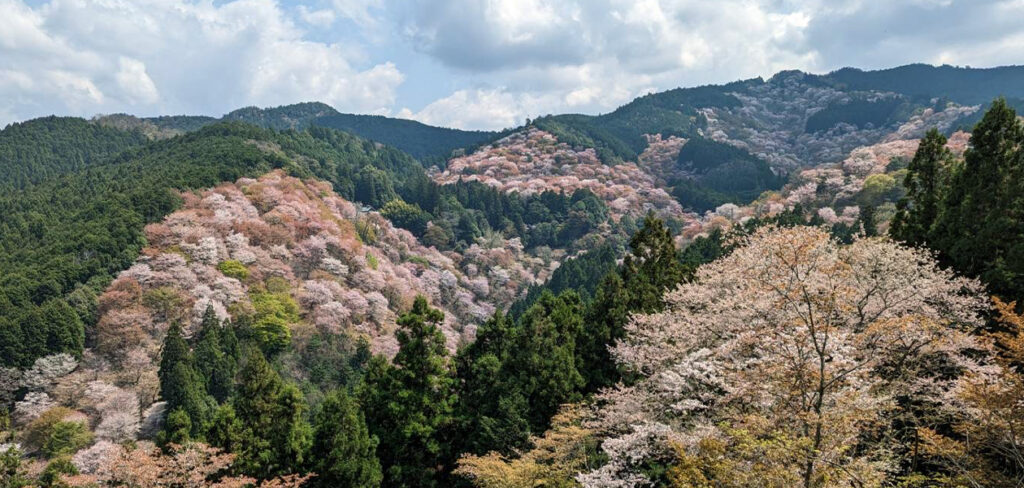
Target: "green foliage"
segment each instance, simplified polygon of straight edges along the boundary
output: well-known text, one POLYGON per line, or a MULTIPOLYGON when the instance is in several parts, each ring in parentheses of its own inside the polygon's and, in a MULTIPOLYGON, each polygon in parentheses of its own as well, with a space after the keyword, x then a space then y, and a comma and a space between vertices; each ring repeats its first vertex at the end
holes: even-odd
POLYGON ((280 130, 289 129, 296 129, 307 127, 318 117, 338 114, 332 107, 320 102, 306 102, 269 108, 260 108, 252 106, 237 109, 225 115, 221 120, 244 122, 261 127, 280 130))
POLYGON ((582 115, 570 114, 538 118, 533 121, 533 125, 554 135, 559 141, 576 148, 594 148, 603 162, 607 164, 616 164, 623 161, 636 159, 637 152, 626 143, 599 125, 593 117, 582 115))
MULTIPOLYGON (((1024 220, 1020 217, 1024 211, 1024 126, 1010 107, 1001 99, 995 102, 972 133, 970 147, 965 154, 963 164, 953 166, 948 184, 940 190, 941 198, 938 215, 926 242, 940 252, 940 258, 962 273, 981 278, 995 294, 1011 299, 1018 299, 1024 295, 1024 220)), ((912 171, 916 179, 920 173, 912 171)))
MULTIPOLYGON (((0 361, 7 365, 27 366, 37 357, 65 349, 60 340, 38 345, 27 333, 45 303, 58 300, 84 284, 94 291, 101 289, 115 273, 131 264, 144 243, 142 228, 173 210, 179 199, 173 190, 211 186, 221 181, 262 173, 283 163, 245 142, 249 129, 222 125, 171 140, 157 141, 71 172, 56 175, 31 186, 0 195, 0 213, 5 216, 0 222, 0 327, 8 337, 1 343, 12 348, 12 354, 0 354, 0 361)), ((76 321, 70 318, 46 327, 61 327, 75 335, 76 321)), ((82 346, 70 346, 76 354, 82 346)))
POLYGON ((580 400, 579 390, 584 386, 584 378, 579 372, 576 345, 576 339, 583 331, 583 305, 577 293, 570 291, 557 296, 546 293, 521 318, 511 354, 506 364, 505 374, 514 375, 515 381, 529 408, 527 419, 533 432, 543 432, 560 405, 580 400))
POLYGON ((867 205, 876 206, 887 201, 891 201, 896 198, 896 193, 900 190, 894 177, 884 173, 880 173, 870 175, 865 178, 861 192, 858 196, 860 205, 867 205))
MULTIPOLYGON (((540 296, 517 320, 498 313, 478 329, 476 341, 460 349, 456 362, 459 381, 457 415, 461 434, 456 445, 464 452, 484 454, 493 450, 508 456, 526 447, 529 434, 543 431, 559 404, 577 401, 585 394, 622 380, 607 347, 623 336, 630 313, 657 310, 662 306, 661 297, 666 290, 688 277, 697 266, 725 253, 721 232, 696 240, 682 262, 667 229, 661 221, 649 215, 631 241, 632 251, 620 268, 615 268, 615 254, 611 249, 594 251, 595 270, 610 266, 603 279, 592 277, 593 269, 580 274, 570 270, 553 288, 564 288, 558 297, 547 288, 538 289, 540 296), (594 298, 586 305, 574 289, 591 289, 596 286, 594 298)), ((580 267, 588 267, 584 254, 580 267)))
POLYGON ((724 203, 746 203, 752 201, 765 191, 779 189, 784 182, 784 178, 775 175, 767 163, 744 150, 727 144, 695 136, 682 147, 677 159, 677 168, 692 176, 672 181, 673 189, 672 193, 681 204, 699 211, 709 210, 724 203))
POLYGON ((216 446, 228 452, 234 452, 240 448, 242 440, 242 434, 244 427, 238 418, 234 409, 230 403, 226 403, 219 406, 214 412, 210 426, 207 432, 207 440, 211 445, 216 446))
MULTIPOLYGON (((212 399, 208 397, 205 387, 205 379, 195 370, 191 350, 182 335, 180 324, 174 322, 169 329, 164 341, 158 373, 161 398, 166 401, 168 411, 180 410, 187 416, 190 438, 202 439, 212 406, 212 399)), ((180 437, 181 433, 168 429, 166 436, 169 439, 180 437)), ((183 420, 178 418, 179 423, 184 424, 183 420)))
POLYGON ((158 443, 164 445, 172 444, 183 445, 188 443, 192 438, 192 433, 194 426, 189 414, 182 408, 177 408, 170 411, 165 420, 163 431, 158 435, 158 443))
MULTIPOLYGON (((414 159, 392 148, 381 146, 332 129, 313 127, 303 131, 272 132, 245 125, 219 123, 173 139, 152 142, 68 173, 57 173, 34 185, 0 196, 0 275, 0 364, 27 367, 39 356, 64 351, 79 354, 85 328, 95 321, 94 295, 118 272, 131 264, 143 245, 142 226, 160 219, 180 203, 175 191, 212 186, 219 182, 261 174, 272 168, 283 168, 300 177, 319 177, 330 181, 343 197, 378 207, 398 198, 420 209, 403 222, 399 215, 390 215, 404 225, 427 236, 426 220, 433 221, 428 241, 442 249, 467 247, 486 232, 499 231, 508 237, 527 236, 524 199, 475 183, 438 186, 432 183, 414 159), (74 292, 75 306, 69 309, 83 316, 44 321, 42 306, 52 300, 71 300, 74 292)), ((253 322, 265 337, 269 352, 287 343, 285 323, 279 318, 253 322)), ((571 223, 586 225, 602 213, 587 202, 585 211, 571 223)), ((568 209, 548 215, 550 223, 568 221, 568 209)), ((227 272, 237 277, 242 269, 228 264, 227 272)), ((64 308, 57 301, 46 310, 64 308)), ((558 242, 556 232, 545 242, 558 242)), ((373 236, 360 233, 369 243, 373 236)))
POLYGON ((278 286, 274 286, 277 282, 269 282, 263 289, 258 288, 250 289, 249 297, 255 311, 251 328, 256 341, 266 354, 273 354, 283 351, 289 346, 291 338, 291 325, 299 321, 299 309, 297 304, 287 288, 282 289, 278 286))
POLYGON ((369 435, 364 416, 355 400, 343 391, 336 391, 326 398, 315 418, 316 431, 310 457, 314 464, 311 469, 318 474, 314 483, 319 486, 328 487, 344 486, 356 488, 375 487, 380 485, 382 479, 381 466, 376 457, 377 439, 369 435))
POLYGON ((318 126, 343 130, 365 138, 395 147, 426 163, 431 162, 443 162, 455 149, 471 147, 496 138, 500 133, 485 131, 467 131, 430 126, 415 121, 370 115, 344 114, 336 114, 316 118, 313 123, 318 126))
POLYGON ((237 279, 240 281, 244 281, 249 276, 249 272, 245 265, 236 260, 227 260, 219 263, 218 262, 217 269, 226 276, 237 279))
POLYGON ((43 412, 24 427, 21 437, 21 442, 28 452, 33 453, 37 451, 42 451, 44 447, 50 440, 53 436, 57 425, 75 413, 67 407, 53 407, 43 412))
POLYGON ((22 453, 16 446, 7 446, 4 451, 0 451, 0 488, 22 488, 34 485, 27 474, 26 469, 22 464, 22 453))
POLYGON ((624 286, 630 293, 630 310, 648 313, 660 310, 663 305, 662 297, 666 291, 682 282, 688 275, 681 264, 671 234, 662 221, 658 219, 651 213, 645 217, 643 226, 630 240, 631 253, 626 256, 623 263, 621 274, 624 286))
POLYGON ((354 341, 349 335, 318 333, 311 337, 302 350, 297 353, 300 367, 306 374, 311 388, 317 391, 326 392, 355 385, 361 377, 371 356, 369 341, 363 336, 354 341))
POLYGON ((724 234, 721 229, 715 228, 709 235, 696 238, 682 250, 680 260, 685 268, 687 274, 694 272, 700 265, 712 262, 725 254, 725 239, 724 234))
POLYGON ((460 381, 458 411, 460 429, 465 432, 460 438, 460 450, 478 454, 496 451, 508 454, 527 446, 530 433, 543 431, 548 425, 552 416, 563 403, 578 401, 584 382, 577 356, 576 343, 583 330, 583 305, 577 293, 569 291, 557 296, 546 290, 517 323, 499 313, 478 329, 477 341, 461 350, 457 360, 460 381))
MULTIPOLYGON (((378 207, 398 197, 444 219, 457 220, 459 213, 474 211, 504 229, 503 211, 519 204, 518 196, 473 200, 480 190, 467 191, 467 187, 442 188, 432 183, 415 160, 404 153, 334 130, 316 127, 301 131, 275 132, 237 123, 218 123, 176 138, 151 142, 86 165, 69 165, 60 170, 34 172, 45 177, 34 184, 0 195, 0 299, 0 364, 27 367, 39 356, 65 351, 76 354, 81 350, 79 326, 83 318, 89 326, 96 317, 90 312, 89 295, 101 290, 115 274, 131 264, 144 244, 143 226, 162 218, 180 203, 176 191, 202 188, 248 176, 256 176, 278 167, 301 177, 319 177, 330 181, 342 196, 378 207), (41 307, 48 301, 70 299, 69 293, 77 293, 76 302, 87 316, 43 323, 41 307), (487 209, 496 198, 503 203, 487 209), (78 291, 87 285, 89 293, 78 291)), ((44 135, 20 136, 18 140, 45 139, 46 123, 24 125, 0 138, 32 129, 44 135)), ((31 152, 16 152, 14 166, 27 166, 31 152)), ((282 332, 279 322, 265 324, 268 330, 282 332)), ((40 164, 55 165, 59 162, 39 158, 40 164)), ((114 129, 105 128, 96 134, 106 134, 114 129)))
POLYGON ((268 315, 258 319, 252 324, 251 328, 253 336, 264 353, 271 355, 278 353, 286 349, 291 344, 291 334, 290 323, 286 320, 280 317, 272 315, 268 315))
POLYGON ((723 204, 729 203, 733 203, 737 200, 726 194, 702 185, 694 179, 686 178, 670 180, 671 190, 671 194, 684 208, 699 212, 704 211, 712 210, 723 204))
MULTIPOLYGON (((989 102, 981 109, 969 114, 965 114, 952 123, 943 134, 948 136, 958 131, 965 131, 969 132, 981 121, 983 117, 992 107, 992 102, 990 98, 977 103, 989 102)), ((1004 98, 1006 105, 1018 113, 1024 113, 1024 98, 1019 98, 1023 96, 1019 94, 1017 98, 1010 97, 1004 98)))
POLYGON ((206 126, 217 122, 217 118, 206 116, 173 115, 169 116, 163 116, 151 117, 140 119, 146 122, 151 123, 160 129, 174 131, 189 132, 198 130, 206 126))
POLYGON ((411 120, 359 114, 342 114, 325 104, 317 102, 307 102, 271 108, 246 107, 234 111, 219 119, 208 117, 182 116, 165 116, 142 119, 164 129, 193 131, 219 121, 233 120, 273 129, 301 129, 313 126, 335 129, 353 134, 366 139, 389 145, 409 154, 424 163, 441 163, 457 149, 469 148, 500 137, 504 132, 468 131, 430 126, 411 120))
POLYGON ((890 232, 893 237, 913 245, 921 245, 927 241, 938 215, 941 198, 941 188, 952 165, 952 155, 945 145, 948 140, 933 128, 923 138, 912 160, 907 167, 908 171, 903 183, 907 195, 897 203, 897 212, 892 222, 890 232))
POLYGON ((525 297, 514 303, 510 308, 508 314, 512 317, 518 318, 531 306, 538 300, 545 290, 549 291, 555 295, 570 289, 576 290, 584 300, 589 300, 595 293, 603 277, 609 273, 616 270, 618 253, 613 245, 605 244, 598 248, 584 253, 574 258, 564 260, 544 284, 531 286, 525 297))
POLYGON ((383 170, 369 166, 366 166, 355 175, 355 191, 354 195, 357 200, 364 202, 373 207, 381 207, 398 197, 389 174, 383 170))
POLYGON ((43 488, 55 488, 68 486, 63 480, 63 476, 73 476, 79 474, 78 468, 74 465, 69 456, 61 456, 50 461, 39 476, 39 485, 43 488))
POLYGON ((6 191, 25 188, 50 178, 84 169, 124 150, 144 144, 147 140, 141 133, 134 131, 121 131, 77 118, 51 116, 9 125, 0 132, 0 188, 6 191))
POLYGON ((171 394, 173 386, 171 380, 171 373, 178 364, 189 364, 190 360, 190 350, 187 343, 183 337, 180 323, 174 322, 170 326, 165 336, 163 346, 161 350, 161 358, 159 366, 158 374, 160 381, 160 389, 162 396, 166 397, 166 395, 171 394))
POLYGON ((644 134, 657 134, 693 137, 704 122, 697 109, 712 107, 726 108, 739 106, 741 101, 729 93, 727 87, 704 86, 700 87, 675 89, 640 97, 610 113, 598 116, 588 116, 575 114, 540 117, 532 123, 537 128, 551 132, 561 141, 573 146, 594 148, 603 162, 611 164, 626 160, 633 160, 647 146, 644 134))
POLYGON ((221 325, 211 306, 204 313, 202 322, 196 338, 196 342, 193 352, 195 370, 204 379, 205 390, 219 402, 225 402, 232 394, 237 366, 236 358, 225 352, 225 348, 221 343, 221 338, 227 334, 233 334, 233 327, 229 325, 221 325))
POLYGON ((876 98, 872 99, 859 97, 854 99, 831 103, 825 108, 811 115, 807 120, 805 130, 810 133, 825 132, 842 123, 852 125, 860 129, 868 127, 881 128, 905 119, 910 115, 911 105, 901 97, 876 98))
MULTIPOLYGON (((649 313, 660 310, 663 305, 662 298, 665 292, 689 277, 693 269, 684 266, 676 249, 670 233, 663 222, 648 213, 641 228, 630 240, 631 252, 626 256, 618 273, 607 276, 603 279, 594 300, 586 312, 587 327, 579 341, 581 371, 586 375, 586 386, 590 392, 613 384, 621 378, 608 351, 608 345, 624 337, 626 324, 630 313, 639 312, 649 313)), ((689 259, 700 264, 706 256, 690 254, 689 259)))
POLYGON ((476 340, 460 350, 456 358, 458 378, 458 401, 456 410, 459 424, 458 451, 481 455, 491 451, 498 451, 508 456, 528 443, 530 428, 527 418, 529 407, 514 375, 510 374, 506 365, 510 365, 515 339, 518 333, 515 322, 509 317, 498 312, 494 316, 478 328, 476 340))
POLYGON ((406 229, 418 236, 423 234, 426 230, 430 215, 425 212, 417 205, 407 203, 399 199, 391 201, 384 205, 380 212, 385 217, 389 219, 395 226, 406 229))
POLYGON ((235 466, 245 474, 262 479, 266 479, 294 472, 297 467, 304 465, 312 440, 312 430, 306 419, 307 406, 302 395, 294 385, 284 383, 277 372, 273 370, 259 350, 252 350, 240 372, 240 384, 234 400, 234 409, 239 424, 243 426, 235 452, 238 456, 235 466))
POLYGON ((444 336, 437 325, 444 319, 441 311, 429 307, 425 298, 419 295, 414 302, 412 309, 398 320, 399 329, 396 335, 400 349, 390 365, 381 357, 371 361, 360 395, 370 432, 380 440, 377 452, 383 469, 385 486, 439 486, 443 474, 439 468, 450 464, 455 453, 449 452, 445 437, 453 428, 454 382, 450 369, 444 336))
POLYGON ((78 421, 61 421, 54 424, 49 435, 45 440, 41 448, 42 453, 49 458, 72 454, 92 443, 93 436, 84 422, 78 421))
POLYGON ((607 348, 624 335, 624 328, 631 312, 631 290, 626 289, 620 273, 614 271, 607 274, 601 281, 593 301, 586 311, 586 327, 579 341, 580 362, 588 391, 596 391, 598 388, 614 384, 620 376, 614 360, 610 356, 607 348))
POLYGON ((84 341, 84 326, 77 313, 66 301, 58 299, 47 300, 38 306, 28 305, 23 308, 4 309, 4 297, 0 294, 0 364, 28 367, 37 357, 64 352, 80 357, 84 341), (5 317, 3 312, 8 312, 5 317))
POLYGON ((863 91, 888 91, 925 99, 944 97, 964 105, 984 104, 996 97, 1001 96, 1024 98, 1024 68, 1016 66, 982 69, 944 65, 939 67, 922 64, 913 64, 889 69, 873 71, 864 71, 853 68, 844 68, 817 78, 826 83, 841 89, 863 91))

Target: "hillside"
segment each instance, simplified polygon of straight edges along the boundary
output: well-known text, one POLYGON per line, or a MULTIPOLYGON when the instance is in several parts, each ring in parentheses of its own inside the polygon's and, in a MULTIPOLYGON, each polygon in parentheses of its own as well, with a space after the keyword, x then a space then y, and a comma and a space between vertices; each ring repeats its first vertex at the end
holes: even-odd
POLYGON ((486 131, 468 131, 431 126, 410 120, 370 115, 340 113, 328 105, 318 102, 309 102, 269 108, 246 107, 235 110, 219 118, 200 116, 166 116, 142 118, 139 123, 153 126, 157 129, 177 134, 196 130, 204 126, 221 121, 237 121, 275 130, 300 129, 316 126, 342 130, 367 139, 394 147, 413 156, 428 165, 441 164, 457 149, 472 147, 497 137, 498 133, 486 131))
POLYGON ((327 127, 346 131, 368 139, 395 147, 425 162, 442 164, 458 149, 473 147, 496 138, 498 133, 487 131, 468 131, 430 126, 416 121, 369 115, 339 114, 327 115, 316 118, 312 123, 318 126, 327 127))
POLYGON ((182 319, 186 335, 194 334, 209 306, 220 320, 249 320, 266 339, 280 342, 268 347, 278 350, 290 349, 290 337, 296 341, 295 353, 300 357, 311 334, 339 334, 370 339, 374 350, 392 356, 398 348, 393 336, 396 317, 409 308, 417 294, 425 295, 447 314, 443 327, 450 348, 473 337, 474 329, 498 309, 509 305, 546 265, 540 260, 526 255, 516 241, 493 249, 475 246, 464 253, 443 253, 424 246, 407 231, 395 228, 387 219, 335 195, 329 183, 299 180, 276 170, 257 179, 245 178, 198 193, 184 193, 181 208, 145 229, 147 245, 131 268, 124 270, 99 299, 102 312, 93 333, 97 351, 117 362, 136 347, 154 357, 170 321, 182 319), (259 304, 273 298, 295 309, 272 321, 259 304), (180 305, 180 315, 167 315, 147 297, 157 295, 180 305))
POLYGON ((83 170, 115 154, 143 144, 146 140, 142 133, 135 131, 125 131, 90 123, 82 119, 66 117, 47 117, 9 125, 0 132, 0 188, 15 189, 24 188, 50 178, 83 170))
POLYGON ((549 133, 533 127, 508 136, 471 154, 451 159, 444 171, 434 173, 433 180, 440 184, 451 184, 461 181, 479 182, 505 192, 513 192, 523 195, 534 195, 549 191, 571 194, 584 189, 596 195, 606 203, 616 219, 628 214, 637 219, 650 210, 668 217, 681 215, 682 210, 665 191, 657 187, 653 179, 634 163, 607 165, 602 163, 593 149, 575 150, 549 133))
POLYGON ((36 358, 53 352, 81 350, 85 328, 96 322, 95 297, 113 276, 130 265, 144 245, 143 226, 163 218, 182 203, 179 191, 204 188, 245 176, 255 177, 276 168, 302 178, 317 177, 331 183, 339 196, 377 209, 436 248, 444 251, 477 252, 481 238, 493 246, 514 238, 532 252, 545 250, 545 268, 567 250, 583 249, 594 240, 621 239, 620 230, 606 237, 599 233, 608 217, 604 204, 582 195, 509 195, 476 183, 437 186, 428 178, 420 164, 408 154, 335 130, 315 127, 304 131, 277 132, 235 122, 214 124, 185 135, 153 141, 78 171, 59 175, 0 197, 0 209, 6 217, 0 224, 0 319, 4 364, 28 365, 36 358), (48 321, 46 316, 59 313, 68 319, 48 321), (580 212, 571 206, 580 203, 580 212))
POLYGON ((239 109, 222 117, 45 117, 0 130, 0 471, 0 486, 400 486, 752 486, 1008 486, 1024 477, 1019 465, 1024 323, 1018 304, 1024 301, 1024 123, 1014 110, 1022 100, 982 98, 1004 90, 1014 97, 1020 69, 977 70, 917 65, 875 72, 846 69, 820 76, 787 70, 772 77, 648 94, 604 115, 547 115, 505 132, 459 131, 383 117, 341 114, 323 103, 239 109))
POLYGON ((853 68, 844 68, 819 77, 821 81, 845 90, 894 92, 913 97, 932 98, 945 98, 963 105, 985 104, 997 97, 1020 98, 1024 97, 1024 66, 1008 66, 992 68, 953 67, 948 65, 934 66, 923 64, 913 64, 894 68, 870 71, 853 68))

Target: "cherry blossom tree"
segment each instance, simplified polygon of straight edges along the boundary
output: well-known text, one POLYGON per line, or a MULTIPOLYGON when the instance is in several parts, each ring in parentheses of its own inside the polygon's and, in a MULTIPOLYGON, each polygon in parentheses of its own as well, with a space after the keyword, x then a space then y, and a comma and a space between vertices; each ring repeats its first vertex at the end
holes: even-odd
POLYGON ((73 371, 78 367, 78 361, 71 354, 61 353, 39 358, 34 362, 33 367, 25 371, 21 379, 21 385, 26 388, 32 391, 41 391, 46 389, 53 384, 60 378, 67 375, 73 371))
POLYGON ((139 401, 135 393, 101 381, 92 381, 85 390, 85 397, 90 405, 97 413, 100 419, 95 428, 95 434, 101 439, 119 442, 135 439, 139 433, 141 422, 139 401))
POLYGON ((96 444, 102 448, 85 451, 74 460, 84 474, 65 478, 63 482, 72 487, 113 486, 129 486, 146 487, 169 486, 188 488, 212 487, 217 488, 241 488, 247 486, 255 486, 269 488, 282 488, 299 487, 313 476, 289 475, 261 482, 247 476, 224 476, 235 460, 234 455, 200 443, 192 443, 183 446, 171 445, 167 454, 149 443, 144 442, 132 449, 120 446, 112 446, 108 443, 96 444))
POLYGON ((987 370, 975 371, 961 377, 950 394, 950 400, 946 405, 956 420, 953 426, 953 432, 941 434, 930 428, 922 428, 921 433, 927 442, 927 452, 955 474, 954 482, 967 486, 1020 486, 1024 481, 1024 371, 1024 315, 1016 313, 1016 302, 1006 303, 995 297, 995 307, 1003 330, 988 335, 996 354, 994 366, 987 370))
POLYGON ((981 285, 940 268, 926 251, 905 248, 884 239, 861 239, 844 248, 821 229, 801 227, 784 229, 764 228, 739 241, 735 252, 698 270, 696 279, 667 294, 665 312, 636 316, 627 327, 627 337, 611 350, 621 366, 639 379, 633 386, 619 386, 603 393, 596 427, 611 437, 604 443, 609 465, 580 477, 586 486, 641 486, 650 480, 641 468, 672 443, 687 451, 697 450, 703 440, 721 435, 723 429, 764 426, 758 434, 788 438, 801 450, 784 469, 804 487, 872 485, 885 478, 891 455, 881 444, 859 443, 865 433, 884 424, 882 412, 893 406, 893 396, 904 394, 942 394, 952 388, 952 379, 919 376, 910 366, 926 356, 942 358, 960 372, 983 369, 968 352, 982 347, 967 331, 981 324, 979 313, 986 308, 981 285), (642 438, 649 444, 659 438, 663 450, 631 448, 642 438))

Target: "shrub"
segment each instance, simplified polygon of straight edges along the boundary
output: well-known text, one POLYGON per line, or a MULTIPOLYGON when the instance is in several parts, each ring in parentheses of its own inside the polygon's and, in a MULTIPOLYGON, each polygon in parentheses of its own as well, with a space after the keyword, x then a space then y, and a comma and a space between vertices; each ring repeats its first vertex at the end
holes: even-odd
POLYGON ((78 475, 79 471, 68 456, 63 456, 54 459, 48 464, 40 475, 39 479, 41 486, 48 487, 57 487, 68 486, 62 480, 64 476, 71 476, 78 475))
POLYGON ((74 411, 65 407, 52 407, 43 412, 26 426, 22 433, 22 444, 29 452, 41 449, 54 430, 55 425, 74 413, 74 411))
POLYGON ((220 262, 216 268, 226 276, 237 279, 241 281, 245 280, 249 275, 249 270, 240 262, 236 260, 228 260, 220 262))
POLYGON ((47 457, 52 457, 72 454, 92 443, 93 435, 83 422, 73 421, 60 421, 53 425, 52 431, 43 444, 42 451, 47 457))

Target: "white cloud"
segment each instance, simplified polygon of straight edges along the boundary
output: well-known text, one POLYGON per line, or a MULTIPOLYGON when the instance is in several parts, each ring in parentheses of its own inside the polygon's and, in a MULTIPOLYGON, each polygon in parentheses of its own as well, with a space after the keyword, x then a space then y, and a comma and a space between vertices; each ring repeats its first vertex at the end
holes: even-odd
POLYGON ((327 27, 334 23, 336 16, 334 11, 330 9, 325 9, 313 10, 301 4, 298 8, 299 15, 302 20, 308 24, 318 27, 327 27))
POLYGON ((516 96, 504 90, 498 89, 475 89, 471 90, 459 90, 444 98, 434 101, 415 114, 406 108, 399 112, 399 117, 415 119, 427 124, 464 129, 498 129, 516 126, 523 122, 522 115, 529 108, 535 106, 528 95, 516 96))
POLYGON ((604 113, 646 92, 768 75, 787 68, 823 72, 845 66, 880 68, 915 62, 987 66, 1018 63, 1024 58, 1024 0, 531 0, 303 0, 282 7, 284 0, 53 0, 32 9, 22 0, 0 0, 0 123, 51 113, 86 115, 103 112, 219 114, 244 105, 273 105, 318 99, 344 111, 386 114, 405 106, 400 115, 436 124, 469 128, 497 128, 520 124, 525 117, 564 112, 604 113))
MULTIPOLYGON (((17 0, 0 0, 0 49, 0 110, 5 122, 53 113, 89 116, 101 112, 126 111, 139 114, 176 113, 220 114, 245 105, 269 106, 317 99, 343 110, 363 112, 386 112, 395 101, 395 91, 404 76, 393 63, 382 61, 355 65, 364 59, 357 46, 312 41, 273 0, 236 0, 224 3, 154 0, 83 2, 75 0, 55 0, 34 9, 17 0)), ((324 14, 307 12, 315 22, 326 22, 324 14)))
POLYGON ((159 101, 159 93, 153 81, 147 74, 145 64, 138 60, 125 57, 121 57, 119 61, 120 69, 116 76, 117 83, 129 100, 139 103, 146 104, 151 104, 159 101))
POLYGON ((533 101, 542 100, 541 112, 604 112, 649 91, 767 76, 788 69, 823 72, 846 66, 881 68, 916 62, 985 66, 1019 64, 1024 57, 1024 0, 1010 0, 748 0, 453 0, 440 7, 428 0, 391 0, 394 8, 412 3, 394 18, 410 45, 448 67, 461 81, 450 94, 409 115, 425 121, 455 125, 478 121, 490 128, 534 114, 533 101), (466 90, 473 85, 502 86, 498 89, 466 90), (458 110, 479 110, 479 117, 458 110))
POLYGON ((379 9, 382 5, 381 0, 333 0, 332 5, 335 11, 342 17, 348 19, 365 28, 372 28, 377 26, 379 22, 377 17, 370 11, 374 9, 379 9))
POLYGON ((499 89, 468 90, 462 87, 410 115, 422 121, 457 126, 494 128, 538 114, 567 112, 604 113, 648 91, 767 75, 782 69, 815 69, 820 65, 817 53, 806 41, 805 34, 813 12, 774 1, 722 0, 714 3, 703 0, 455 0, 442 6, 423 0, 398 19, 400 30, 414 47, 450 67, 472 82, 503 87, 499 89), (479 110, 479 114, 464 114, 463 110, 479 110))

